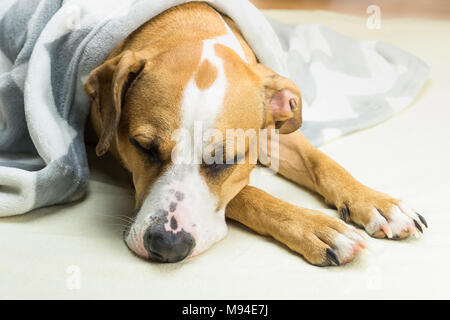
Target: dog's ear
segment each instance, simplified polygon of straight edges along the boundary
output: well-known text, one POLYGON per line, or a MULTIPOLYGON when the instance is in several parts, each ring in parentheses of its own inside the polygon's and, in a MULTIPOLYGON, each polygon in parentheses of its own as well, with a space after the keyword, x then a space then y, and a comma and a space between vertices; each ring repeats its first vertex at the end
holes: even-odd
POLYGON ((276 129, 279 129, 279 134, 289 134, 300 128, 302 123, 302 103, 300 91, 297 86, 292 80, 282 77, 259 63, 255 68, 255 70, 262 80, 264 93, 266 112, 266 121, 265 126, 274 125, 276 129))
POLYGON ((123 99, 132 82, 139 74, 143 69, 145 65, 145 61, 138 53, 127 50, 118 56, 106 61, 100 66, 92 71, 84 87, 85 91, 90 98, 93 99, 92 110, 99 121, 100 125, 100 135, 96 150, 98 156, 104 155, 109 149, 111 143, 120 121, 123 99))

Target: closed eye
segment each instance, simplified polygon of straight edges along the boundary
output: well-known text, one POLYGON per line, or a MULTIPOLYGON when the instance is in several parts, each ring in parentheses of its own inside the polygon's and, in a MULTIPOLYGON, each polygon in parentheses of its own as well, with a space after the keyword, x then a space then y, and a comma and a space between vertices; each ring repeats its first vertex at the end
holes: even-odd
POLYGON ((225 171, 233 166, 234 166, 234 164, 230 164, 222 163, 224 164, 216 163, 212 163, 214 164, 205 165, 206 169, 212 174, 218 174, 225 171))
POLYGON ((216 175, 221 174, 221 173, 226 171, 235 166, 244 163, 241 161, 245 161, 245 154, 238 154, 232 159, 231 163, 229 162, 225 159, 224 158, 223 163, 218 163, 204 164, 204 166, 211 174, 216 175))
POLYGON ((162 160, 161 153, 160 153, 158 144, 154 142, 149 145, 149 147, 145 147, 141 145, 138 141, 134 139, 130 139, 131 144, 133 145, 140 151, 146 155, 150 163, 160 163, 162 160))

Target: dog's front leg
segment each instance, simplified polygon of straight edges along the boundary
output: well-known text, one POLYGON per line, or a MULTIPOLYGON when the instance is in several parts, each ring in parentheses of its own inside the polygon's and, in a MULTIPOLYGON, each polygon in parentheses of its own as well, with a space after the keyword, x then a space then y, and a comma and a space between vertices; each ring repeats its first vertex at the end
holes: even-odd
POLYGON ((295 206, 274 197, 256 188, 247 186, 227 205, 226 216, 243 224, 262 235, 270 236, 283 243, 291 249, 303 255, 306 260, 315 265, 325 266, 332 264, 343 264, 352 260, 360 250, 366 247, 364 238, 361 233, 351 226, 347 225, 338 219, 320 212, 295 206))
MULTIPOLYGON (((418 231, 422 232, 427 225, 425 219, 414 210, 403 202, 390 196, 367 187, 360 183, 338 164, 310 144, 300 132, 295 132, 290 135, 279 135, 279 155, 270 155, 279 159, 279 174, 322 195, 328 203, 336 206, 343 220, 347 222, 351 221, 358 225, 363 226, 370 235, 380 238, 386 237, 396 239, 404 238, 412 234, 417 235, 418 231)), ((272 150, 268 147, 267 151, 272 150)))

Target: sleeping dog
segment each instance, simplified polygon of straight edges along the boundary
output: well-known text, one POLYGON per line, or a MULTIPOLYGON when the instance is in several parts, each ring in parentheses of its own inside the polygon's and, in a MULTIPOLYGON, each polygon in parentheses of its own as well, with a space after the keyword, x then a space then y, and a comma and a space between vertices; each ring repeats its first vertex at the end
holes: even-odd
POLYGON ((224 237, 227 231, 225 217, 235 220, 263 235, 271 236, 304 257, 309 263, 321 266, 346 264, 367 246, 365 236, 347 221, 365 229, 368 234, 377 238, 402 239, 423 231, 427 224, 424 218, 403 202, 362 185, 336 163, 311 145, 298 130, 301 125, 301 94, 295 83, 273 72, 260 63, 233 21, 204 3, 194 2, 169 9, 140 27, 111 52, 107 60, 92 72, 85 86, 85 91, 92 99, 90 122, 98 138, 96 152, 99 157, 109 151, 131 174, 136 193, 136 218, 123 235, 127 246, 140 257, 161 262, 176 262, 199 254, 224 237), (342 220, 279 200, 256 188, 248 186, 250 173, 256 162, 251 160, 250 139, 245 139, 244 148, 236 148, 226 134, 231 129, 252 130, 256 132, 258 155, 270 159, 265 166, 277 162, 279 174, 323 196, 326 202, 337 208, 342 220), (201 138, 200 146, 222 161, 183 162, 183 154, 199 152, 190 139, 174 139, 174 133, 180 131, 194 135, 199 121, 205 134, 201 138))

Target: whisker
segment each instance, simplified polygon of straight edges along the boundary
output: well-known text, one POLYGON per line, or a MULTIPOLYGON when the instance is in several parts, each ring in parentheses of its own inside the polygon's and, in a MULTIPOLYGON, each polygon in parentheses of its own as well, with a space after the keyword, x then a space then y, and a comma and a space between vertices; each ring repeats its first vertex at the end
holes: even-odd
POLYGON ((120 227, 125 228, 129 228, 130 226, 131 225, 119 224, 107 224, 107 226, 120 227))
POLYGON ((116 215, 118 216, 111 215, 107 215, 99 214, 99 216, 106 217, 112 219, 116 219, 129 223, 133 223, 135 222, 135 218, 132 218, 128 216, 122 215, 116 215))
POLYGON ((117 218, 118 220, 123 221, 128 223, 132 223, 135 221, 131 219, 128 219, 130 220, 122 218, 118 217, 117 218))

